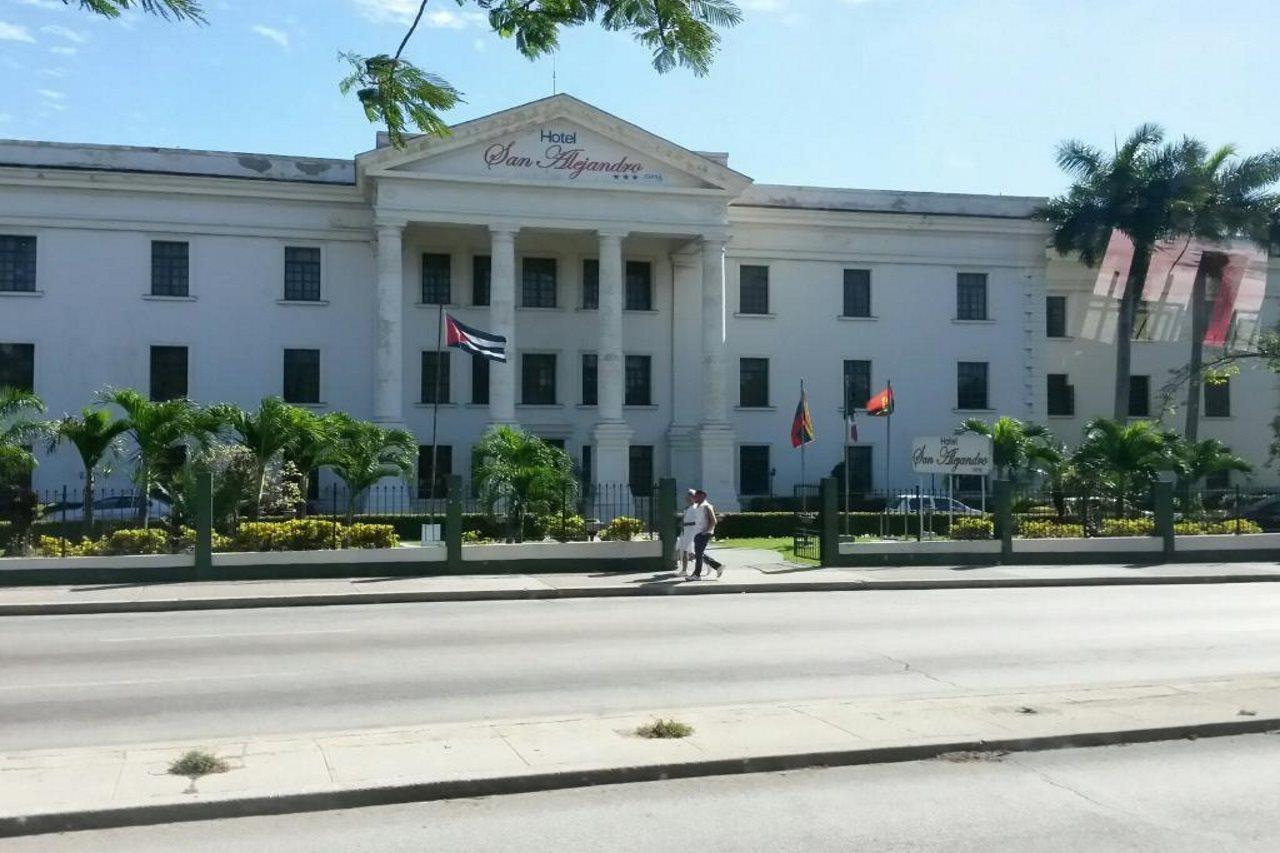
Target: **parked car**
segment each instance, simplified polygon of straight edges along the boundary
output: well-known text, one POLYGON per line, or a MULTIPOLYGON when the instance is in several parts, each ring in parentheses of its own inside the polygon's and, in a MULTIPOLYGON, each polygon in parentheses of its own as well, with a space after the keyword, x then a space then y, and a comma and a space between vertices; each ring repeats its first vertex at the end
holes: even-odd
MULTIPOLYGON (((139 517, 141 506, 140 497, 133 495, 120 495, 95 499, 93 506, 95 521, 129 521, 139 517)), ((56 503, 46 508, 44 518, 57 521, 84 521, 84 502, 67 502, 66 504, 56 503)), ((167 517, 171 509, 169 502, 153 497, 150 501, 150 518, 157 519, 167 517)))
POLYGON ((973 516, 979 516, 986 515, 981 510, 973 508, 957 500, 945 496, 927 495, 900 495, 886 508, 886 512, 916 514, 922 507, 924 512, 973 516))
POLYGON ((1280 494, 1267 496, 1255 501, 1247 503, 1243 501, 1239 514, 1241 518, 1254 521, 1267 530, 1273 530, 1280 529, 1280 494))

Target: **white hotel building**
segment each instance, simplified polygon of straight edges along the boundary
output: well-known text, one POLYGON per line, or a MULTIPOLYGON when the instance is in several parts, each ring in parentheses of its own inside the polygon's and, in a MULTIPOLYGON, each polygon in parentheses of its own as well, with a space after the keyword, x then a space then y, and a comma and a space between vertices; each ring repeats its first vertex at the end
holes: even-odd
MULTIPOLYGON (((807 480, 827 474, 842 456, 845 376, 859 405, 891 379, 898 399, 886 484, 884 421, 862 417, 852 471, 862 488, 914 487, 908 456, 912 437, 951 433, 962 418, 1008 415, 1046 422, 1071 443, 1088 415, 1110 412, 1116 301, 1094 295, 1094 272, 1046 251, 1047 226, 1032 219, 1037 198, 874 191, 758 184, 729 167, 726 155, 688 150, 566 95, 560 95, 458 125, 448 139, 417 138, 401 150, 383 146, 348 160, 12 141, 0 142, 0 382, 34 388, 54 414, 77 411, 107 385, 251 406, 268 394, 405 428, 430 445, 433 392, 438 391, 441 464, 466 477, 470 447, 489 424, 513 422, 562 445, 596 483, 646 482, 669 473, 683 486, 703 483, 724 507, 771 492, 785 496, 801 478, 800 455, 788 441, 803 378, 818 434, 807 454, 807 480), (493 366, 452 349, 440 389, 433 382, 439 305, 465 324, 508 336, 511 361, 493 366)), ((1206 401, 1202 430, 1263 465, 1278 396, 1276 377, 1262 366, 1249 368, 1206 401)), ((1185 305, 1152 306, 1153 333, 1134 345, 1135 413, 1158 415, 1157 391, 1188 351, 1185 305)), ((1236 318, 1239 342, 1276 323, 1280 264, 1271 261, 1266 299, 1236 318)), ((65 448, 44 459, 34 478, 38 489, 78 483, 79 460, 65 448)))

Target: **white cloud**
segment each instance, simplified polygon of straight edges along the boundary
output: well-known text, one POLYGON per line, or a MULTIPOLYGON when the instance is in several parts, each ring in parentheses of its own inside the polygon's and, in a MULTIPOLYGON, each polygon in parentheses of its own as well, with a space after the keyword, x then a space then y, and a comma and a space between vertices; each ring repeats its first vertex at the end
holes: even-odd
POLYGON ((289 44, 289 37, 286 32, 260 24, 256 24, 251 28, 253 32, 263 37, 275 42, 282 47, 288 48, 289 44))
POLYGON ((56 78, 61 78, 66 77, 68 73, 67 69, 59 67, 47 67, 41 69, 39 73, 44 76, 56 78))
MULTIPOLYGON (((352 0, 365 17, 377 23, 388 22, 404 25, 411 24, 420 6, 419 0, 352 0)), ((433 9, 429 8, 422 18, 422 25, 430 28, 443 29, 463 29, 471 26, 488 27, 488 16, 481 12, 464 12, 447 9, 433 9)))
POLYGON ((35 40, 25 26, 0 21, 0 40, 14 41, 34 43, 35 40))
POLYGON ((78 48, 69 46, 56 46, 51 48, 50 47, 50 52, 57 55, 66 56, 75 56, 78 52, 78 48))
POLYGON ((41 97, 51 100, 61 101, 65 99, 66 97, 65 93, 56 90, 46 89, 38 89, 37 92, 41 97))
POLYGON ((20 4, 48 10, 63 10, 67 8, 66 4, 56 0, 14 0, 20 4))
POLYGON ((41 28, 41 32, 70 41, 76 44, 81 44, 87 41, 87 37, 81 33, 64 26, 58 25, 47 25, 41 28))

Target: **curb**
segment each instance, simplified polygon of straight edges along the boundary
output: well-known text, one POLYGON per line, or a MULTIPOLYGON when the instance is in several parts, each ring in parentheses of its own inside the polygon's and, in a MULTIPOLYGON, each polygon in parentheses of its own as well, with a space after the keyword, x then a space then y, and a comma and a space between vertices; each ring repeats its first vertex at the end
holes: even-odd
POLYGON ((1280 718, 1252 719, 1213 723, 1024 738, 977 740, 713 760, 417 783, 271 796, 61 812, 0 818, 0 838, 193 821, 290 814, 442 800, 549 791, 582 787, 716 776, 774 772, 807 768, 899 763, 927 760, 958 752, 1026 752, 1262 733, 1280 729, 1280 718))
POLYGON ((716 595, 763 593, 848 592, 972 589, 1264 583, 1280 581, 1280 573, 1170 576, 1105 576, 1074 578, 1008 578, 943 580, 770 582, 748 584, 653 582, 626 587, 554 588, 515 590, 440 591, 256 596, 200 599, 163 599, 136 601, 60 602, 22 604, 0 604, 0 616, 79 615, 143 612, 160 612, 407 603, 538 600, 626 597, 716 595))

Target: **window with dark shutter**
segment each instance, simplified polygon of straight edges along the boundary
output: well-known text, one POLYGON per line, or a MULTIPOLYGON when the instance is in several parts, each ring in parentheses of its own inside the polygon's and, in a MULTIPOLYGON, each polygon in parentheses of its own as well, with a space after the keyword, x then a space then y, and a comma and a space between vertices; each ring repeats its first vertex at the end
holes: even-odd
POLYGON ((527 405, 556 405, 556 355, 549 354, 525 353, 522 358, 522 404, 527 405))
POLYGON ((651 357, 644 355, 626 355, 624 368, 625 376, 624 403, 628 406, 651 406, 651 357))
POLYGON ((425 304, 440 305, 448 305, 451 301, 451 255, 442 253, 427 253, 422 256, 421 302, 425 304))
POLYGON ((489 359, 486 358, 471 356, 471 403, 477 405, 487 405, 489 401, 490 382, 489 359))
POLYGON ((445 496, 448 476, 452 474, 452 447, 448 445, 436 445, 435 450, 435 459, 433 464, 431 451, 432 445, 419 445, 417 488, 418 499, 441 498, 445 496))
POLYGON ((740 393, 739 406, 745 408, 769 407, 769 360, 764 358, 741 358, 740 363, 740 393))
POLYGON ((523 307, 548 308, 556 308, 557 272, 557 261, 553 258, 524 258, 522 269, 522 303, 523 307))
POLYGON ((988 410, 988 364, 984 362, 959 362, 957 373, 957 408, 963 410, 988 410))
POLYGON ((739 448, 739 494, 744 495, 765 495, 769 493, 770 449, 769 445, 744 445, 739 448))
POLYGON ((157 296, 180 297, 189 297, 189 246, 188 242, 170 241, 151 241, 151 295, 157 296))
POLYGON ((0 291, 15 292, 34 292, 36 288, 36 237, 30 236, 0 235, 0 291))
POLYGON ((1129 391, 1128 414, 1131 417, 1146 418, 1150 416, 1150 375, 1131 375, 1129 381, 1129 391))
POLYGON ((319 301, 321 297, 321 252, 319 248, 309 247, 285 247, 285 276, 284 299, 288 301, 319 301))
POLYGON ((845 360, 843 364, 845 411, 851 412, 865 408, 872 395, 871 380, 871 362, 867 360, 845 360))
POLYGON ((588 406, 598 406, 598 361, 596 353, 583 353, 581 359, 581 405, 588 406))
POLYGON ((1231 417, 1230 396, 1230 382, 1229 378, 1219 382, 1210 383, 1206 382, 1203 386, 1204 416, 1209 417, 1231 417))
POLYGON ((151 346, 150 351, 150 400, 161 401, 187 398, 188 394, 188 348, 183 346, 151 346))
POLYGON ((987 286, 988 278, 986 273, 957 273, 957 319, 964 320, 989 320, 987 302, 987 286))
POLYGON ((846 463, 848 467, 849 485, 851 494, 861 494, 872 491, 873 485, 872 446, 848 446, 845 453, 846 463))
POLYGON ((283 395, 285 402, 300 404, 320 404, 320 351, 316 349, 285 349, 284 357, 283 395))
POLYGON ((629 451, 629 483, 632 494, 638 497, 644 497, 652 494, 654 482, 654 447, 649 445, 631 445, 629 451))
POLYGON ((864 269, 844 269, 842 316, 866 318, 871 316, 871 271, 864 269))
MULTIPOLYGON (((450 352, 423 351, 421 355, 421 378, 420 387, 421 391, 420 402, 426 404, 446 404, 450 402, 450 352)), ((477 357, 477 361, 485 361, 477 357)))
POLYGON ((740 269, 740 293, 739 312, 743 314, 769 314, 769 267, 763 266, 743 265, 740 269))
POLYGON ((652 311, 653 303, 652 271, 650 262, 627 261, 625 268, 625 309, 631 311, 652 311))
POLYGON ((34 393, 34 361, 35 345, 28 343, 0 343, 0 387, 7 387, 34 393))
POLYGON ((1068 374, 1047 374, 1047 414, 1051 416, 1074 416, 1074 387, 1068 383, 1068 374))
POLYGON ((487 255, 478 255, 473 257, 472 264, 473 269, 472 288, 472 305, 477 306, 488 306, 490 302, 491 268, 491 257, 487 255))
POLYGON ((581 308, 589 310, 597 310, 599 295, 599 263, 597 259, 584 259, 582 269, 582 289, 581 308))
POLYGON ((1067 298, 1063 296, 1046 296, 1046 336, 1050 338, 1063 338, 1067 336, 1066 330, 1067 326, 1067 298))

